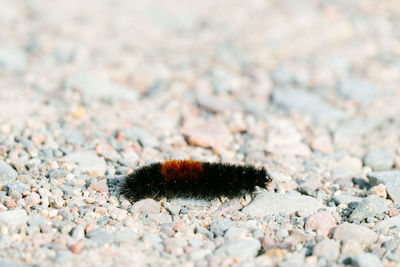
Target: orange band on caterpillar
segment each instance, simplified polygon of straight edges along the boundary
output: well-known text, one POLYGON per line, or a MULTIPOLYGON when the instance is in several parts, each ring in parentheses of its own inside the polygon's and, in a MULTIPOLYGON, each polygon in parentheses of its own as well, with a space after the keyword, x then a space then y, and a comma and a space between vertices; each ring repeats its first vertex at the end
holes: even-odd
POLYGON ((265 188, 272 179, 264 168, 259 168, 249 165, 237 165, 225 163, 214 163, 186 160, 171 160, 163 163, 154 163, 139 168, 126 177, 121 193, 130 200, 135 201, 145 198, 151 198, 158 199, 162 197, 172 198, 181 197, 189 197, 206 199, 210 199, 221 196, 232 197, 236 197, 246 193, 250 193, 254 191, 256 185, 265 188))
POLYGON ((201 162, 197 161, 185 160, 171 160, 163 163, 162 165, 161 172, 165 178, 166 181, 171 182, 188 179, 195 180, 199 180, 203 172, 203 168, 201 162))

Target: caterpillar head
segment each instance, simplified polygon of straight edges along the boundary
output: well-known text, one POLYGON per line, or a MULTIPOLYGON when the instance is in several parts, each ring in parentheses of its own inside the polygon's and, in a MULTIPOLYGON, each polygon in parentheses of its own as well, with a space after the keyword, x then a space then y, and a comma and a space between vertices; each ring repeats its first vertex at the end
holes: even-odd
POLYGON ((263 167, 260 171, 260 177, 262 179, 257 179, 257 186, 261 187, 266 189, 268 185, 272 180, 272 179, 269 173, 263 167))

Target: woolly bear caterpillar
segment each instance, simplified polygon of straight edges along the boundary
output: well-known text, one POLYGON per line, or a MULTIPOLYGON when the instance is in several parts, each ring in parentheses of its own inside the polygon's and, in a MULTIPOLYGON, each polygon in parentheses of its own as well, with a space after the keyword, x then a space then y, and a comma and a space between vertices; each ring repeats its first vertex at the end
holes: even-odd
POLYGON ((241 195, 245 192, 250 193, 254 192, 256 186, 266 188, 267 184, 272 181, 268 172, 263 168, 259 168, 249 165, 237 165, 225 163, 213 163, 189 160, 172 160, 161 163, 154 163, 139 168, 126 177, 121 193, 131 201, 137 201, 144 198, 150 198, 159 199, 163 197, 172 198, 182 197, 187 198, 191 198, 212 199, 216 197, 225 196, 231 198, 237 197, 241 195))

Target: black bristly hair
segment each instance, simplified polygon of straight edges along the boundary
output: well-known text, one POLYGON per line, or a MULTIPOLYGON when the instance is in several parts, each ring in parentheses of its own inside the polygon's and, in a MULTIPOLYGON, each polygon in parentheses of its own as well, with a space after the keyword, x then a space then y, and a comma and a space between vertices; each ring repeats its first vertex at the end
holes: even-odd
POLYGON ((253 193, 255 190, 255 186, 266 188, 267 184, 272 180, 268 172, 263 168, 257 168, 251 165, 238 165, 226 163, 214 163, 186 160, 171 160, 163 163, 154 163, 139 168, 126 177, 121 193, 128 199, 132 201, 137 201, 144 198, 150 198, 159 199, 163 197, 172 198, 190 198, 211 199, 222 196, 232 198, 240 196, 244 193, 253 193))

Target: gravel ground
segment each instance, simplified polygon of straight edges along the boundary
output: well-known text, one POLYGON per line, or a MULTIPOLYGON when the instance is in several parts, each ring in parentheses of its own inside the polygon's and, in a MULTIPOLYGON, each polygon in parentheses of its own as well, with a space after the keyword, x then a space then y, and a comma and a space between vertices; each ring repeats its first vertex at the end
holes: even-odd
POLYGON ((264 266, 400 266, 400 41, 400 4, 398 0, 277 1, 158 1, 78 1, 0 0, 0 266, 264 266), (124 177, 137 167, 148 163, 172 158, 241 163, 246 162, 269 169, 274 180, 267 190, 261 189, 254 195, 236 199, 216 199, 212 201, 181 199, 155 201, 149 198, 132 204, 119 194, 124 177))

